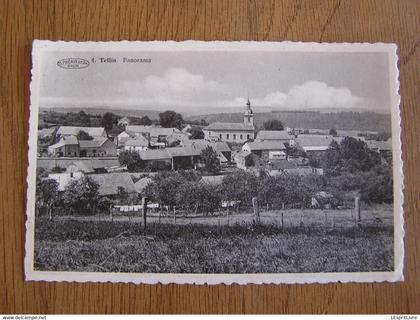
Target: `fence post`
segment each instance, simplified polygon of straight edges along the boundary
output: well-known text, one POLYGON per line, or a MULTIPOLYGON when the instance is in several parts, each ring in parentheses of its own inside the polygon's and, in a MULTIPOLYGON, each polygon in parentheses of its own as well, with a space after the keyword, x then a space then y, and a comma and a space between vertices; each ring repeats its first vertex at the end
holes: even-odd
POLYGON ((161 220, 162 210, 164 208, 161 207, 157 210, 159 210, 158 217, 158 221, 160 224, 161 220))
POLYGON ((358 196, 356 196, 354 200, 355 204, 355 213, 357 218, 357 222, 359 223, 361 222, 361 218, 360 201, 360 197, 358 196))
POLYGON ((176 208, 177 207, 173 206, 173 223, 176 224, 176 208))
POLYGON ((109 212, 111 221, 113 222, 113 215, 112 204, 110 204, 109 207, 109 212))
POLYGON ((284 212, 281 212, 281 226, 283 230, 284 227, 284 212))
POLYGON ((143 224, 144 224, 143 227, 144 231, 146 231, 147 209, 147 199, 148 198, 144 197, 142 199, 142 204, 143 224))
POLYGON ((260 221, 260 216, 258 202, 258 196, 257 198, 256 196, 252 198, 252 202, 254 213, 255 219, 256 217, 256 222, 259 223, 260 221))

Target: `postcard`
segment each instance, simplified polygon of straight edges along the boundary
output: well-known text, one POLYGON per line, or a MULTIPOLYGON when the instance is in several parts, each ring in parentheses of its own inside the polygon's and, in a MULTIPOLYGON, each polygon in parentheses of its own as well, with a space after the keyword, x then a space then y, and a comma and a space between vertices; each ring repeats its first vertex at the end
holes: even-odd
POLYGON ((397 48, 395 44, 339 43, 154 41, 150 42, 57 42, 36 40, 33 44, 29 134, 25 274, 26 280, 41 281, 226 284, 361 282, 403 281, 403 189, 397 48))

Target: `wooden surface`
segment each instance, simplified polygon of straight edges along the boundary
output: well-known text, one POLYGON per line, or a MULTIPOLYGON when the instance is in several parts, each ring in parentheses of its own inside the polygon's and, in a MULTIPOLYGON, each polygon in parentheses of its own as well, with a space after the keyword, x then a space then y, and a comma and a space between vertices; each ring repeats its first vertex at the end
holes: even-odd
POLYGON ((420 2, 415 0, 387 1, 262 1, 59 1, 36 1, 0 0, 0 26, 1 96, 0 131, 0 312, 5 313, 192 313, 372 313, 420 313, 420 237, 419 200, 420 178, 418 168, 420 164, 419 150, 419 77, 420 51, 419 47, 420 2), (229 286, 160 285, 48 283, 23 282, 23 269, 26 184, 28 117, 31 43, 32 39, 71 40, 183 40, 188 39, 211 40, 278 40, 345 42, 394 42, 399 45, 403 130, 403 150, 405 178, 406 263, 404 283, 390 284, 269 285, 229 286))

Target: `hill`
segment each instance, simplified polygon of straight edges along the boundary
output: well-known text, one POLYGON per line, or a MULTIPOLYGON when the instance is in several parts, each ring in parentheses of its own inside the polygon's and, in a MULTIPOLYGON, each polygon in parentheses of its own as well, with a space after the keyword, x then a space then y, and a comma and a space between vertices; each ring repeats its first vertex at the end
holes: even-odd
POLYGON ((148 110, 128 109, 123 109, 108 107, 56 107, 58 108, 52 107, 41 107, 39 111, 53 111, 61 113, 77 113, 81 111, 94 115, 102 115, 107 112, 111 112, 116 114, 120 116, 128 116, 139 117, 148 116, 150 119, 155 120, 159 119, 159 114, 161 111, 148 110))
MULTIPOLYGON (((257 127, 261 128, 264 122, 271 119, 279 119, 285 126, 293 128, 305 128, 328 129, 334 128, 341 130, 364 130, 391 133, 391 119, 389 114, 382 114, 371 112, 348 112, 326 113, 310 111, 274 111, 270 112, 254 113, 254 121, 257 127)), ((243 121, 243 113, 219 113, 213 114, 187 117, 186 120, 198 120, 205 119, 208 123, 219 122, 239 122, 243 121)))

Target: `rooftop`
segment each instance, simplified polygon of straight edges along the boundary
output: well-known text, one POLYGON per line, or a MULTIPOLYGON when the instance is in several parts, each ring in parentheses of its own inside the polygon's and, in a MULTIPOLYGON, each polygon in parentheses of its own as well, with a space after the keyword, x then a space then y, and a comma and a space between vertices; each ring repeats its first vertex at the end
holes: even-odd
POLYGON ((192 147, 201 151, 207 147, 210 146, 218 152, 231 152, 230 148, 226 142, 211 142, 206 140, 200 139, 189 139, 191 140, 186 140, 182 142, 183 145, 187 147, 192 147))
POLYGON ((80 131, 84 131, 90 135, 90 136, 95 137, 103 136, 106 130, 102 127, 84 127, 66 126, 62 126, 58 129, 57 134, 60 135, 74 135, 74 136, 78 135, 80 131))
POLYGON ((76 137, 74 136, 69 136, 65 137, 62 137, 59 142, 50 146, 49 147, 49 148, 54 149, 67 145, 78 145, 78 141, 76 137))
POLYGON ((244 123, 239 122, 237 123, 219 122, 215 122, 202 129, 208 131, 212 130, 217 131, 221 130, 240 131, 255 131, 255 127, 252 125, 247 125, 244 123))
POLYGON ((285 150, 286 148, 283 142, 275 140, 268 140, 264 141, 260 141, 248 142, 243 146, 248 145, 250 150, 285 150))
POLYGON ((277 130, 273 131, 267 130, 262 130, 257 133, 256 141, 257 140, 290 140, 293 136, 289 134, 286 130, 280 130, 282 131, 277 130))
POLYGON ((80 171, 86 173, 90 173, 94 172, 94 168, 93 167, 92 162, 86 161, 82 161, 78 160, 80 161, 75 161, 71 163, 67 166, 66 172, 76 172, 80 171))
POLYGON ((147 177, 143 177, 134 184, 135 188, 137 192, 138 193, 142 193, 147 186, 153 181, 151 178, 147 177))
POLYGON ((149 150, 141 151, 139 152, 140 158, 143 160, 170 160, 171 158, 171 156, 167 150, 168 149, 147 149, 149 150))
POLYGON ((141 135, 132 139, 128 139, 125 143, 125 146, 148 146, 149 144, 148 140, 144 137, 141 135))
POLYGON ((308 134, 301 134, 296 138, 296 142, 302 147, 329 147, 329 146, 333 140, 333 137, 330 135, 322 135, 312 134, 314 135, 308 134))
POLYGON ((118 194, 118 188, 120 187, 124 188, 126 192, 131 193, 135 193, 136 189, 132 179, 129 173, 108 173, 106 174, 97 174, 89 175, 99 186, 99 196, 105 196, 114 195, 118 194))
POLYGON ((109 138, 101 137, 96 137, 92 140, 79 140, 79 144, 80 148, 97 148, 103 145, 108 139, 109 138))
POLYGON ((166 148, 166 149, 171 157, 194 156, 199 156, 201 151, 195 148, 191 147, 172 147, 170 148, 166 148))
POLYGON ((126 127, 126 131, 136 133, 149 133, 151 137, 152 136, 156 137, 163 136, 168 136, 172 134, 174 132, 178 132, 180 131, 176 128, 166 128, 153 126, 135 125, 127 125, 126 127))

